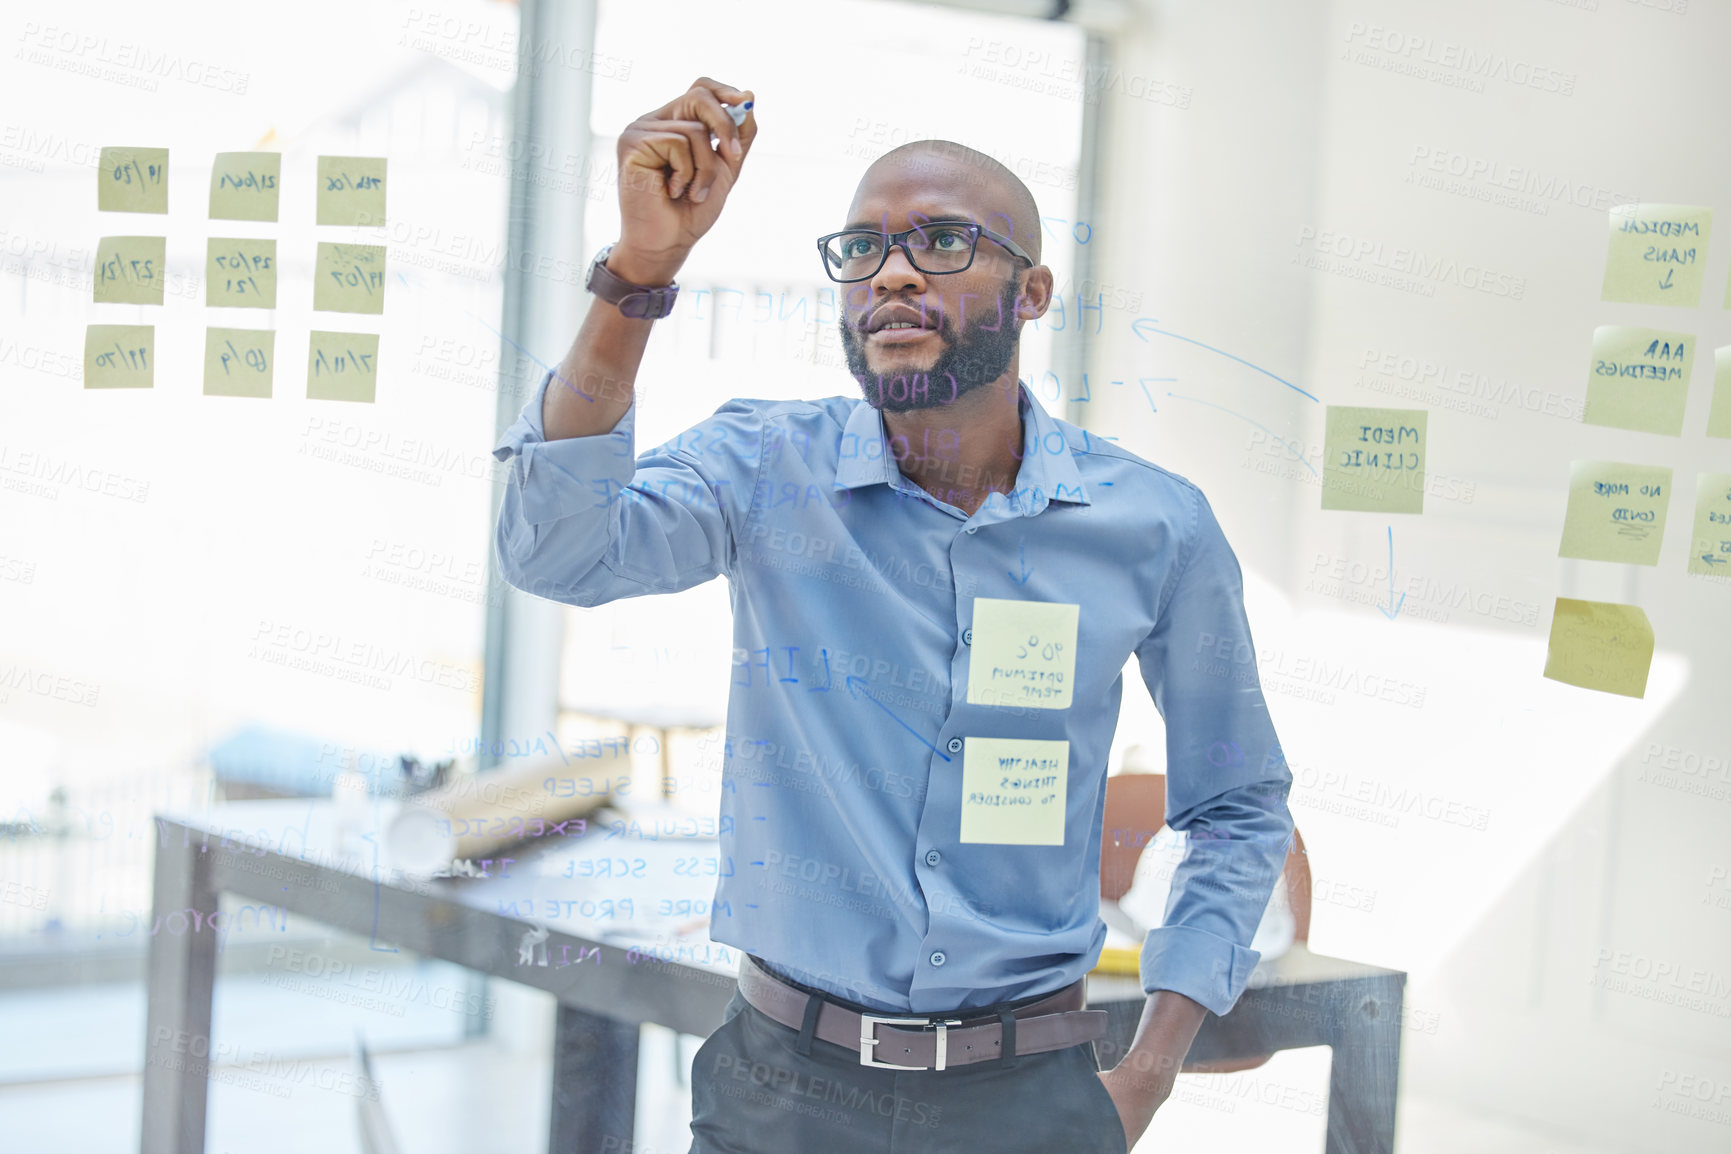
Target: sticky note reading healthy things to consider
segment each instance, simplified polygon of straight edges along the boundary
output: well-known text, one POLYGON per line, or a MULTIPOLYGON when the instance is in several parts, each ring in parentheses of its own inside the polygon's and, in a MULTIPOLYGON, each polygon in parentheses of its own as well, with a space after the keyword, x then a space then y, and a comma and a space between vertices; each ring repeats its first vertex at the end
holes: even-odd
POLYGON ((228 152, 216 154, 212 172, 208 215, 212 219, 226 219, 275 222, 278 218, 281 154, 276 152, 228 152))
POLYGON ((271 396, 274 355, 274 331, 256 330, 209 327, 207 333, 204 373, 204 395, 267 398, 271 396))
POLYGON ((976 598, 973 603, 967 698, 970 704, 1056 709, 1071 707, 1079 616, 1078 604, 986 598, 976 598))
POLYGON ((386 191, 386 159, 378 157, 319 156, 317 163, 317 225, 383 225, 385 221, 386 191))
POLYGON ((276 241, 272 239, 228 238, 208 238, 207 245, 206 284, 208 306, 267 308, 275 308, 277 287, 276 241))
POLYGON ((1329 405, 1326 414, 1322 509, 1409 513, 1423 513, 1427 411, 1329 405))
POLYGON ((99 238, 94 279, 94 302, 161 305, 164 299, 163 276, 166 238, 159 236, 109 236, 99 238))
POLYGON ((1656 204, 1638 204, 1613 207, 1609 213, 1610 241, 1601 299, 1605 301, 1673 305, 1695 307, 1699 302, 1711 223, 1711 210, 1706 207, 1656 204))
POLYGON ((307 399, 353 401, 369 403, 375 402, 378 334, 318 331, 311 332, 309 352, 307 391, 307 399))
POLYGON ((168 167, 168 149, 155 148, 103 147, 99 155, 98 194, 98 211, 133 212, 163 214, 167 213, 168 167))
POLYGON ((959 840, 965 843, 1063 845, 1069 742, 1062 740, 1033 740, 970 737, 965 739, 962 781, 962 801, 959 840))
POLYGON ((385 276, 386 250, 384 246, 360 245, 319 242, 314 272, 314 310, 378 314, 382 313, 385 276))
POLYGON ((1666 467, 1596 461, 1573 461, 1568 502, 1559 556, 1634 564, 1657 565, 1672 483, 1672 470, 1666 467))
POLYGON ((1593 329, 1592 366, 1582 419, 1584 423, 1680 436, 1696 341, 1692 335, 1630 326, 1600 326, 1593 329))
POLYGON ((1544 674, 1546 678, 1589 689, 1643 698, 1654 648, 1653 632, 1644 611, 1636 606, 1560 598, 1556 599, 1544 674))
POLYGON ((112 325, 90 324, 87 328, 83 370, 84 388, 153 388, 154 362, 154 325, 112 325))
POLYGON ((1731 575, 1731 473, 1700 473, 1698 477, 1698 496, 1687 570, 1690 574, 1731 575))

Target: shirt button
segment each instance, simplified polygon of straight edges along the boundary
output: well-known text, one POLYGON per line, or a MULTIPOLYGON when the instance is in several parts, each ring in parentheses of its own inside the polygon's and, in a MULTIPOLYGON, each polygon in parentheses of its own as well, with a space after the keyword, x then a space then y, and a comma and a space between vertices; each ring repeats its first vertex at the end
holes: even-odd
POLYGON ((926 865, 935 867, 941 862, 941 854, 934 849, 928 851, 925 857, 926 865))
POLYGON ((971 645, 973 638, 973 631, 971 627, 964 630, 963 635, 964 644, 971 645))
POLYGON ((935 968, 943 965, 947 959, 945 954, 941 951, 935 951, 930 956, 930 962, 935 968))
POLYGON ((963 741, 958 737, 952 737, 947 744, 948 751, 953 754, 960 753, 963 748, 963 741))
POLYGON ((978 526, 968 526, 965 531, 969 534, 973 534, 977 532, 978 526))

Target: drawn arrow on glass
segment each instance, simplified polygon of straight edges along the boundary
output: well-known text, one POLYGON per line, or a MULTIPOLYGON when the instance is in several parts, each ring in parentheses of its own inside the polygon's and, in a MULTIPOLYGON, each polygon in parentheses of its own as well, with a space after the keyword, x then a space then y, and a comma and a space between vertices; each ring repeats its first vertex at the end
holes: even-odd
POLYGON ((1406 593, 1401 593, 1398 603, 1394 596, 1392 526, 1388 526, 1388 535, 1389 559, 1388 566, 1389 592, 1391 608, 1384 608, 1378 604, 1379 610, 1391 621, 1397 616, 1404 603, 1406 593))
POLYGON ((865 681, 857 676, 847 675, 846 684, 851 695, 856 696, 864 695, 928 748, 948 762, 954 760, 928 741, 881 702, 864 690, 865 681))
POLYGON ((1701 555, 1701 559, 1709 566, 1726 563, 1723 559, 1709 553, 1701 555))
POLYGON ((1658 287, 1665 291, 1673 286, 1672 279, 1674 269, 1667 269, 1664 279, 1660 282, 1658 287))
POLYGON ((1025 559, 1025 541, 1019 541, 1019 563, 1022 574, 1018 578, 1013 571, 1010 575, 1018 584, 1025 585, 1031 574, 1031 570, 1027 567, 1025 559))

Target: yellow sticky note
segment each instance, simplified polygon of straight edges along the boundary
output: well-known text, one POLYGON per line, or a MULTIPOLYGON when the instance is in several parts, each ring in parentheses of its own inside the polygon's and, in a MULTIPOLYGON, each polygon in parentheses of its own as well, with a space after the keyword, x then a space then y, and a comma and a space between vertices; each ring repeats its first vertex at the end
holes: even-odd
POLYGON ((274 360, 274 331, 208 327, 204 371, 204 395, 269 398, 271 394, 274 360))
POLYGON ((1672 483, 1672 470, 1667 467, 1579 460, 1572 462, 1568 504, 1559 556, 1634 564, 1657 565, 1672 483))
POLYGON ((1714 350, 1714 383, 1707 428, 1707 436, 1721 438, 1731 438, 1731 346, 1724 346, 1714 350))
POLYGON ((1329 405, 1325 416, 1325 454, 1321 508, 1328 509, 1407 513, 1423 513, 1427 411, 1329 405))
POLYGON ((969 704, 1054 709, 1071 707, 1079 616, 1078 604, 987 598, 974 599, 967 696, 969 704))
POLYGON ((1654 646, 1654 636, 1644 610, 1635 606, 1558 597, 1549 638, 1544 676, 1564 683, 1632 697, 1644 697, 1654 646))
POLYGON ((382 313, 385 276, 386 248, 380 246, 319 242, 314 272, 314 310, 376 314, 382 313))
POLYGON ((385 223, 386 192, 386 159, 381 157, 319 156, 317 164, 317 225, 381 225, 385 223))
POLYGON ((114 325, 92 324, 87 326, 83 373, 84 388, 151 388, 154 382, 154 325, 114 325))
POLYGON ((211 219, 226 219, 275 222, 278 218, 281 154, 276 152, 226 152, 216 154, 212 172, 208 214, 211 219))
POLYGON ((1698 478, 1698 495, 1687 569, 1689 573, 1721 576, 1731 574, 1731 473, 1699 473, 1698 478))
POLYGON ((1610 241, 1601 299, 1605 301, 1696 306, 1699 302, 1711 223, 1710 207, 1655 204, 1636 204, 1613 207, 1609 213, 1610 241))
POLYGON ((1067 790, 1068 742, 1064 740, 1039 740, 967 737, 964 746, 959 840, 964 843, 1063 845, 1067 790))
POLYGON ((1681 432, 1696 338, 1688 334, 1630 326, 1600 326, 1593 329, 1592 364, 1583 416, 1584 423, 1678 436, 1681 432))
POLYGON ((94 302, 161 305, 164 297, 165 238, 160 236, 107 236, 99 238, 94 276, 94 302))
POLYGON ((356 401, 370 403, 375 402, 378 334, 318 331, 311 332, 308 366, 307 399, 356 401))
POLYGON ((276 244, 275 239, 235 238, 213 238, 207 240, 206 286, 208 306, 255 308, 274 308, 276 304, 277 280, 276 244))
POLYGON ((168 150, 159 148, 105 147, 100 150, 98 180, 98 211, 132 212, 166 214, 167 210, 168 176, 168 150))

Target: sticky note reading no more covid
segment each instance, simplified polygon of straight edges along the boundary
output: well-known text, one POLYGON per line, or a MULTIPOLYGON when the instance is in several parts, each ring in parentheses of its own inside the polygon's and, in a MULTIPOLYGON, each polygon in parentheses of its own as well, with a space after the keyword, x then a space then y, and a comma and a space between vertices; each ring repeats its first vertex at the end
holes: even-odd
POLYGON ((1630 326, 1601 326, 1594 328, 1588 389, 1582 419, 1584 423, 1678 436, 1681 432, 1696 339, 1688 334, 1630 326))
POLYGON ((1427 411, 1329 405, 1325 417, 1325 454, 1321 508, 1327 509, 1404 513, 1423 513, 1427 411))
POLYGON ((1610 241, 1601 298, 1606 301, 1695 307, 1699 302, 1712 215, 1708 207, 1655 204, 1638 204, 1613 207, 1609 213, 1610 241))
POLYGON ((1558 597, 1549 638, 1544 676, 1567 684, 1632 697, 1644 697, 1654 646, 1652 628, 1643 610, 1635 606, 1558 597))
POLYGON ((970 646, 967 699, 970 704, 1047 709, 1069 709, 1072 702, 1079 610, 1078 604, 987 598, 976 598, 973 603, 972 638, 970 646))
POLYGON ((1657 565, 1672 483, 1672 470, 1667 467, 1597 461, 1573 461, 1571 467, 1568 503, 1559 555, 1565 557, 1645 565, 1657 565))
POLYGON ((1063 845, 1067 790, 1068 741, 967 737, 964 746, 959 840, 965 843, 1063 845))

